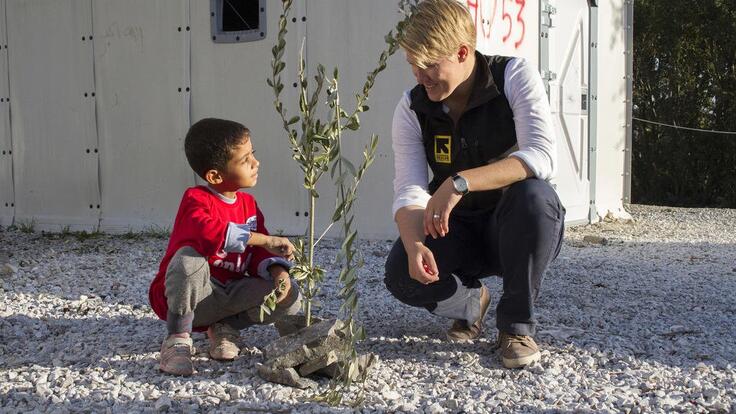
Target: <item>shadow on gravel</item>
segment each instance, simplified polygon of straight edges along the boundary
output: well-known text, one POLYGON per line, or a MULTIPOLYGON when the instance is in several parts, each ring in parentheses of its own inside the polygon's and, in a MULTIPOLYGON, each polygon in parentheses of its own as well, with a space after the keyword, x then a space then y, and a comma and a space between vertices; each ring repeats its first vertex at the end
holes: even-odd
MULTIPOLYGON (((591 355, 606 368, 614 368, 617 360, 628 357, 641 361, 681 368, 692 368, 700 363, 722 369, 729 364, 736 365, 736 324, 736 296, 732 294, 736 289, 736 246, 729 244, 691 243, 658 243, 610 242, 606 245, 574 244, 568 242, 546 275, 537 305, 538 330, 536 339, 543 349, 558 350, 572 346, 581 357, 591 355)), ((380 289, 386 297, 381 307, 370 307, 364 314, 368 322, 367 331, 374 341, 364 344, 363 350, 378 353, 384 359, 407 358, 441 364, 445 362, 432 356, 437 353, 458 351, 477 352, 488 368, 498 368, 497 357, 491 345, 496 337, 494 308, 501 293, 499 277, 482 279, 492 292, 492 308, 487 317, 483 342, 467 345, 443 342, 444 333, 449 323, 422 310, 408 307, 391 298, 385 289, 380 289), (423 338, 402 343, 408 337, 423 338), (381 336, 390 338, 382 341, 375 339, 381 336)), ((362 303, 382 300, 373 285, 362 303)))
POLYGON ((471 365, 479 364, 483 367, 491 369, 502 368, 494 346, 494 341, 486 339, 477 340, 472 343, 455 343, 434 338, 405 336, 400 338, 386 338, 382 339, 373 337, 366 339, 360 348, 366 352, 372 352, 378 355, 382 361, 405 361, 420 362, 451 369, 462 369, 471 365))

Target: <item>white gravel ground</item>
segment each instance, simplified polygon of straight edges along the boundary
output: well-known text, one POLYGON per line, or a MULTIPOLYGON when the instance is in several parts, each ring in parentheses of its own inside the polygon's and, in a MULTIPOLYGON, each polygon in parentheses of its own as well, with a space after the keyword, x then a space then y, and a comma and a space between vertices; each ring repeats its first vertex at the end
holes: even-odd
MULTIPOLYGON (((523 370, 504 370, 491 346, 496 335, 491 314, 484 338, 466 346, 442 341, 448 323, 421 310, 405 307, 390 297, 382 285, 383 261, 391 245, 389 241, 360 242, 367 263, 360 273, 362 315, 369 337, 360 347, 381 357, 365 387, 364 412, 627 412, 736 412, 736 317, 736 210, 690 209, 632 206, 633 223, 611 222, 568 229, 564 248, 546 277, 538 307, 540 327, 537 339, 544 351, 541 362, 523 370)), ((167 410, 178 412, 350 412, 350 407, 332 408, 313 402, 310 393, 264 382, 255 375, 254 366, 261 358, 260 348, 277 336, 272 327, 257 327, 244 332, 243 356, 231 363, 211 362, 202 351, 196 356, 197 375, 183 380, 158 372, 157 353, 166 328, 147 307, 147 289, 167 242, 156 236, 97 236, 84 240, 78 235, 53 235, 1 229, 0 238, 0 412, 146 412, 167 410)), ((321 316, 337 310, 335 280, 331 279, 324 285, 321 316)), ((322 244, 317 258, 334 277, 336 244, 330 241, 322 244)), ((500 279, 485 279, 497 300, 500 290, 500 279)), ((194 340, 199 349, 205 350, 205 338, 198 334, 194 340)))

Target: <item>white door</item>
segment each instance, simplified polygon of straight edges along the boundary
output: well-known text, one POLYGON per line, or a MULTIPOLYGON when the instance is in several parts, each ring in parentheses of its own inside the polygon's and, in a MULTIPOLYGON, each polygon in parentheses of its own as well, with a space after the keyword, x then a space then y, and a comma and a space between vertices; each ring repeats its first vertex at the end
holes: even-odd
POLYGON ((589 29, 589 8, 587 0, 559 0, 550 4, 557 10, 551 14, 552 26, 549 30, 549 88, 551 109, 556 130, 558 144, 557 173, 553 183, 567 211, 566 222, 587 221, 590 201, 590 185, 588 169, 588 129, 589 49, 588 45, 589 29))

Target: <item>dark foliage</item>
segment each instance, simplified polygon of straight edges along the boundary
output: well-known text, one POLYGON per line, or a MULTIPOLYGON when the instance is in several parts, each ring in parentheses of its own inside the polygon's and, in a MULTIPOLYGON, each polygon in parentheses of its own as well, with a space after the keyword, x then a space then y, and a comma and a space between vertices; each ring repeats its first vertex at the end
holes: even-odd
MULTIPOLYGON (((635 0, 634 46, 634 117, 687 127, 725 131, 736 131, 736 0, 703 0, 699 2, 663 0, 635 0)), ((633 121, 632 200, 637 203, 679 206, 724 207, 736 208, 736 135, 724 135, 680 130, 633 121)))

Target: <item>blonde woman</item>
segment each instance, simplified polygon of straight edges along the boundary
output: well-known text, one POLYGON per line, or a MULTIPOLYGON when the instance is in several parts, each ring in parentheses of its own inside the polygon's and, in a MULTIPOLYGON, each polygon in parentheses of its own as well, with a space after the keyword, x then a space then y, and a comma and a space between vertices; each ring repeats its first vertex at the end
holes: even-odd
POLYGON ((476 29, 468 10, 456 0, 424 0, 411 17, 401 45, 418 84, 403 94, 395 110, 392 129, 395 170, 393 211, 400 235, 386 262, 385 284, 392 295, 405 304, 425 308, 433 314, 455 320, 446 335, 452 341, 474 340, 481 335, 483 320, 491 304, 489 290, 481 284, 481 278, 496 274, 503 278, 503 292, 496 309, 497 340, 503 365, 508 368, 522 367, 539 359, 540 353, 534 338, 536 324, 534 306, 546 268, 558 254, 562 242, 565 211, 549 181, 555 171, 555 141, 549 106, 541 78, 532 65, 520 58, 482 55, 475 50, 476 29), (428 182, 428 166, 434 177, 428 182))

